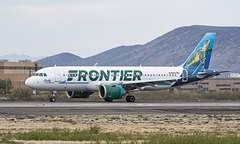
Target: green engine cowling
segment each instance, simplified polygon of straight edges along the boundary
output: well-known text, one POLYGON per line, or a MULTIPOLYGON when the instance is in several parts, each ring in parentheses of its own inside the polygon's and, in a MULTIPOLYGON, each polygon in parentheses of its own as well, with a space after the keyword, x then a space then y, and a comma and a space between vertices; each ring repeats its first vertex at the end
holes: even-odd
POLYGON ((85 91, 68 91, 66 92, 68 97, 71 98, 89 98, 89 95, 93 94, 91 93, 93 92, 85 91))
POLYGON ((121 85, 105 84, 101 84, 99 90, 99 94, 100 98, 105 99, 121 99, 125 92, 124 91, 123 87, 121 85))

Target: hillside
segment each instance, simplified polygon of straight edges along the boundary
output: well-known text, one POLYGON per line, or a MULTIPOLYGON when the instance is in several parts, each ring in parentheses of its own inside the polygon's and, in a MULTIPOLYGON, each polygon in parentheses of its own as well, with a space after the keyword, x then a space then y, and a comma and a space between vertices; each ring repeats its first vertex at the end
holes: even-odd
MULTIPOLYGON (((212 57, 210 65, 210 68, 221 70, 231 70, 236 72, 240 72, 239 61, 240 63, 240 27, 225 27, 203 26, 196 25, 190 26, 182 27, 175 29, 157 38, 144 45, 126 46, 122 46, 115 48, 109 50, 99 54, 83 59, 78 59, 67 62, 61 63, 61 65, 93 65, 97 62, 103 66, 107 65, 114 66, 121 66, 126 65, 126 66, 143 64, 141 65, 146 66, 176 66, 182 64, 190 54, 198 43, 207 32, 216 32, 216 40, 214 46, 212 57)), ((47 58, 40 61, 46 66, 50 66, 47 62, 55 63, 52 61, 48 61, 47 58)), ((56 62, 57 66, 60 61, 56 59, 55 64, 56 62)), ((63 59, 59 57, 60 60, 63 59)))
POLYGON ((72 65, 73 62, 77 61, 82 60, 82 58, 73 54, 69 53, 62 53, 60 54, 54 55, 40 60, 37 62, 41 62, 42 63, 42 67, 46 67, 53 66, 56 64, 58 66, 68 66, 72 65))

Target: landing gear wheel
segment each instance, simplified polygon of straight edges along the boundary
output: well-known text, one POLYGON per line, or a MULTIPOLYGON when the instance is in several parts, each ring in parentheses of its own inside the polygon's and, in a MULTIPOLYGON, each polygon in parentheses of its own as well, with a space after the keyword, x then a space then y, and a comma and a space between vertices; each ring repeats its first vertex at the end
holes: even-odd
POLYGON ((126 99, 127 102, 135 102, 135 97, 133 96, 127 96, 126 99))
POLYGON ((51 97, 50 100, 50 102, 55 102, 56 100, 56 98, 55 97, 51 97))
POLYGON ((114 100, 112 99, 104 99, 106 103, 107 102, 112 102, 114 100))
POLYGON ((50 98, 50 102, 55 102, 56 100, 56 98, 55 97, 57 92, 56 91, 52 91, 52 97, 50 98))
POLYGON ((126 99, 127 102, 129 102, 129 100, 130 96, 127 96, 126 99))

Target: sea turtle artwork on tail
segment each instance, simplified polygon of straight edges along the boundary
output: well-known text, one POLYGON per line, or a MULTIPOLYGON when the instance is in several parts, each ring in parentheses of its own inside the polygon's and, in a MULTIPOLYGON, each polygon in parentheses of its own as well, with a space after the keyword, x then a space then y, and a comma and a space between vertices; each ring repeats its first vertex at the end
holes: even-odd
POLYGON ((212 48, 209 48, 210 44, 210 40, 206 40, 202 48, 200 48, 198 52, 197 50, 195 55, 194 53, 191 58, 190 59, 190 60, 187 65, 186 68, 188 70, 190 66, 196 66, 198 63, 199 65, 202 64, 201 68, 205 71, 204 64, 205 64, 205 60, 209 52, 210 54, 212 50, 212 48))

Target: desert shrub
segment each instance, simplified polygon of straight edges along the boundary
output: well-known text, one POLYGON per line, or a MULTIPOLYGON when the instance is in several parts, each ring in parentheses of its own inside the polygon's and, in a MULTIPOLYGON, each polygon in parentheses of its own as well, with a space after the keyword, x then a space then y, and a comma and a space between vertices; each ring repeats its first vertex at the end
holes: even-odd
POLYGON ((12 97, 18 100, 30 100, 32 95, 32 89, 24 87, 20 87, 22 88, 17 88, 13 89, 13 92, 12 97))

